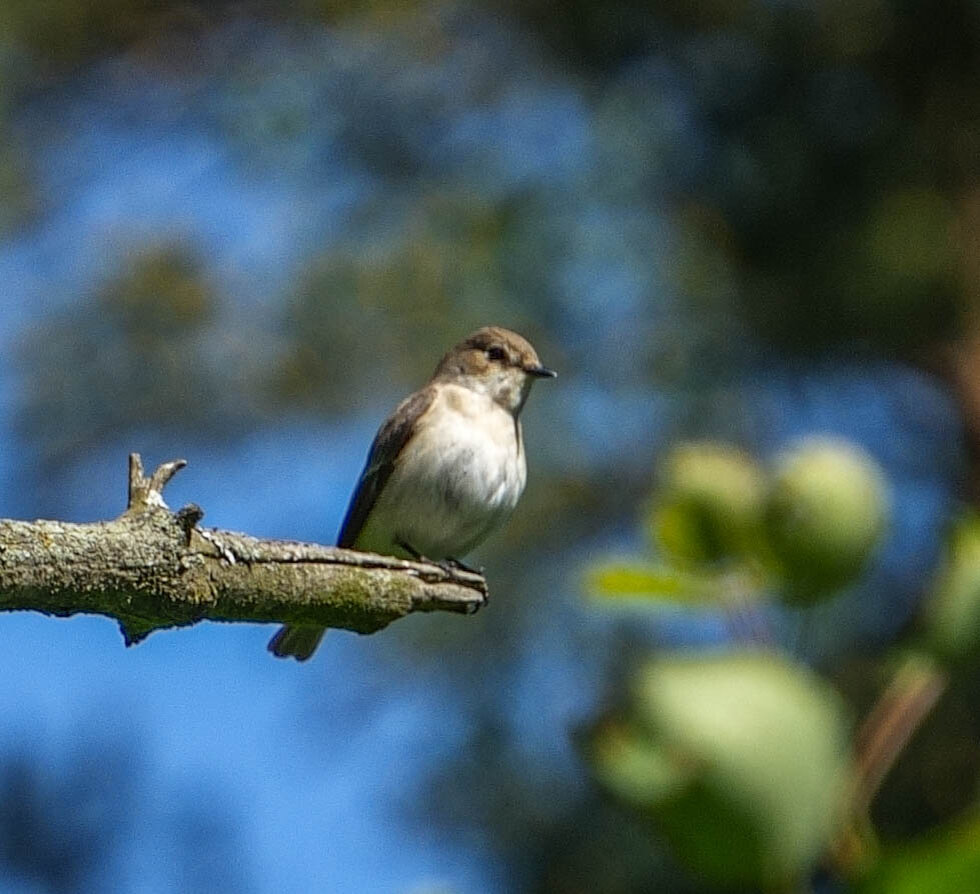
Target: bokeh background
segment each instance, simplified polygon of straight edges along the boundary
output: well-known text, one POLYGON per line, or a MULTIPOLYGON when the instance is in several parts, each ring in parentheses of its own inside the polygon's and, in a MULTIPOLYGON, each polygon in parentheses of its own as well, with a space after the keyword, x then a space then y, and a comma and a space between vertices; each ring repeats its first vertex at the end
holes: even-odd
MULTIPOLYGON (((710 437, 738 443, 765 460, 805 434, 837 435, 861 445, 885 470, 893 497, 890 533, 861 584, 807 613, 780 612, 770 621, 793 653, 829 674, 861 705, 872 683, 862 664, 912 624, 950 516, 973 495, 980 413, 980 7, 964 0, 935 4, 880 0, 546 3, 533 0, 158 2, 151 0, 4 0, 0 27, 0 516, 85 521, 115 516, 124 508, 127 452, 138 449, 148 464, 184 456, 190 463, 167 490, 171 505, 199 502, 209 524, 265 536, 332 542, 376 426, 398 399, 423 382, 444 350, 475 327, 496 322, 524 333, 561 378, 537 387, 524 413, 531 481, 512 523, 473 557, 486 566, 493 602, 475 617, 412 617, 371 638, 333 632, 310 664, 274 661, 264 650, 271 628, 209 624, 158 634, 128 651, 108 619, 0 616, 0 891, 689 892, 712 890, 678 866, 664 844, 596 787, 573 734, 598 716, 638 657, 666 647, 723 649, 732 630, 712 612, 606 611, 584 596, 583 570, 600 558, 645 549, 640 525, 660 454, 678 439, 710 437)), ((961 812, 977 792, 976 675, 953 689, 884 789, 877 817, 885 837, 917 834, 961 812)))

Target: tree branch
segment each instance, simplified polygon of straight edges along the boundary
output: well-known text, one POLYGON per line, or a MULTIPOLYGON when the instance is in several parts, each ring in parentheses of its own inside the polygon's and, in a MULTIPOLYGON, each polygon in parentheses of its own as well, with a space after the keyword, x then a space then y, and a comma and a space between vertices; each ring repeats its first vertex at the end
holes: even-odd
POLYGON ((130 454, 129 507, 118 519, 84 525, 42 520, 31 522, 0 519, 0 611, 31 610, 62 616, 83 613, 107 615, 118 621, 128 646, 157 629, 194 624, 201 620, 304 623, 371 633, 412 612, 441 610, 472 614, 487 601, 486 583, 482 575, 435 565, 301 542, 263 540, 243 534, 197 527, 204 511, 192 503, 174 514, 162 499, 163 486, 186 464, 182 459, 163 464, 147 480, 138 454, 130 454))
POLYGON ((910 653, 904 659, 862 723, 856 735, 854 774, 846 802, 846 811, 839 834, 830 851, 830 859, 842 876, 853 877, 871 858, 869 809, 884 780, 914 735, 944 692, 948 684, 947 674, 931 659, 922 654, 910 653))
POLYGON ((853 810, 866 813, 886 777, 907 745, 944 692, 948 684, 947 674, 930 659, 917 653, 906 657, 895 672, 888 686, 880 696, 858 730, 855 744, 857 753, 855 787, 852 803, 853 810))

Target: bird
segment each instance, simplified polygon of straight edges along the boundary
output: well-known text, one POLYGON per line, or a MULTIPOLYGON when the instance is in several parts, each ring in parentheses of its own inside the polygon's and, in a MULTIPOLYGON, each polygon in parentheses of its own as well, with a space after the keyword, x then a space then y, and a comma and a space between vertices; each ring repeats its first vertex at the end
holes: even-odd
MULTIPOLYGON (((477 329, 443 356, 425 386, 404 399, 378 429, 343 521, 337 546, 409 559, 462 565, 462 558, 510 516, 524 489, 527 475, 523 435, 519 417, 535 379, 555 378, 556 372, 542 364, 533 346, 518 333, 495 325, 477 329)), ((327 628, 289 623, 281 627, 267 645, 272 654, 304 661, 313 655, 327 628)))

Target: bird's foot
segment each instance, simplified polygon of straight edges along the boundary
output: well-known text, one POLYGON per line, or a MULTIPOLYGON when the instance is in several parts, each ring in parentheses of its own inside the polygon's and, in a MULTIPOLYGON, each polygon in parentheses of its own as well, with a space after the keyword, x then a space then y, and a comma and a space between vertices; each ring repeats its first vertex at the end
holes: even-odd
POLYGON ((484 570, 483 566, 477 567, 471 566, 453 557, 448 557, 443 562, 437 563, 451 570, 457 570, 483 576, 484 570))
POLYGON ((459 571, 484 576, 484 567, 475 568, 453 557, 447 557, 441 560, 434 560, 424 555, 403 540, 397 540, 396 545, 408 553, 412 560, 419 562, 424 562, 436 565, 448 572, 459 571))
POLYGON ((410 557, 414 561, 419 561, 432 562, 406 542, 400 539, 395 541, 395 545, 404 550, 410 557))

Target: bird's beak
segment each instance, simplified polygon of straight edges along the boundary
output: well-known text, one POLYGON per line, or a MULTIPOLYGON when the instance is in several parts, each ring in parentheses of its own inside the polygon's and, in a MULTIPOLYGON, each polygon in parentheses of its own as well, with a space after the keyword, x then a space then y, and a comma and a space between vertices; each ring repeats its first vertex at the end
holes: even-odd
POLYGON ((542 365, 538 364, 533 366, 525 366, 524 370, 527 374, 537 378, 553 378, 557 377, 557 372, 542 365))

